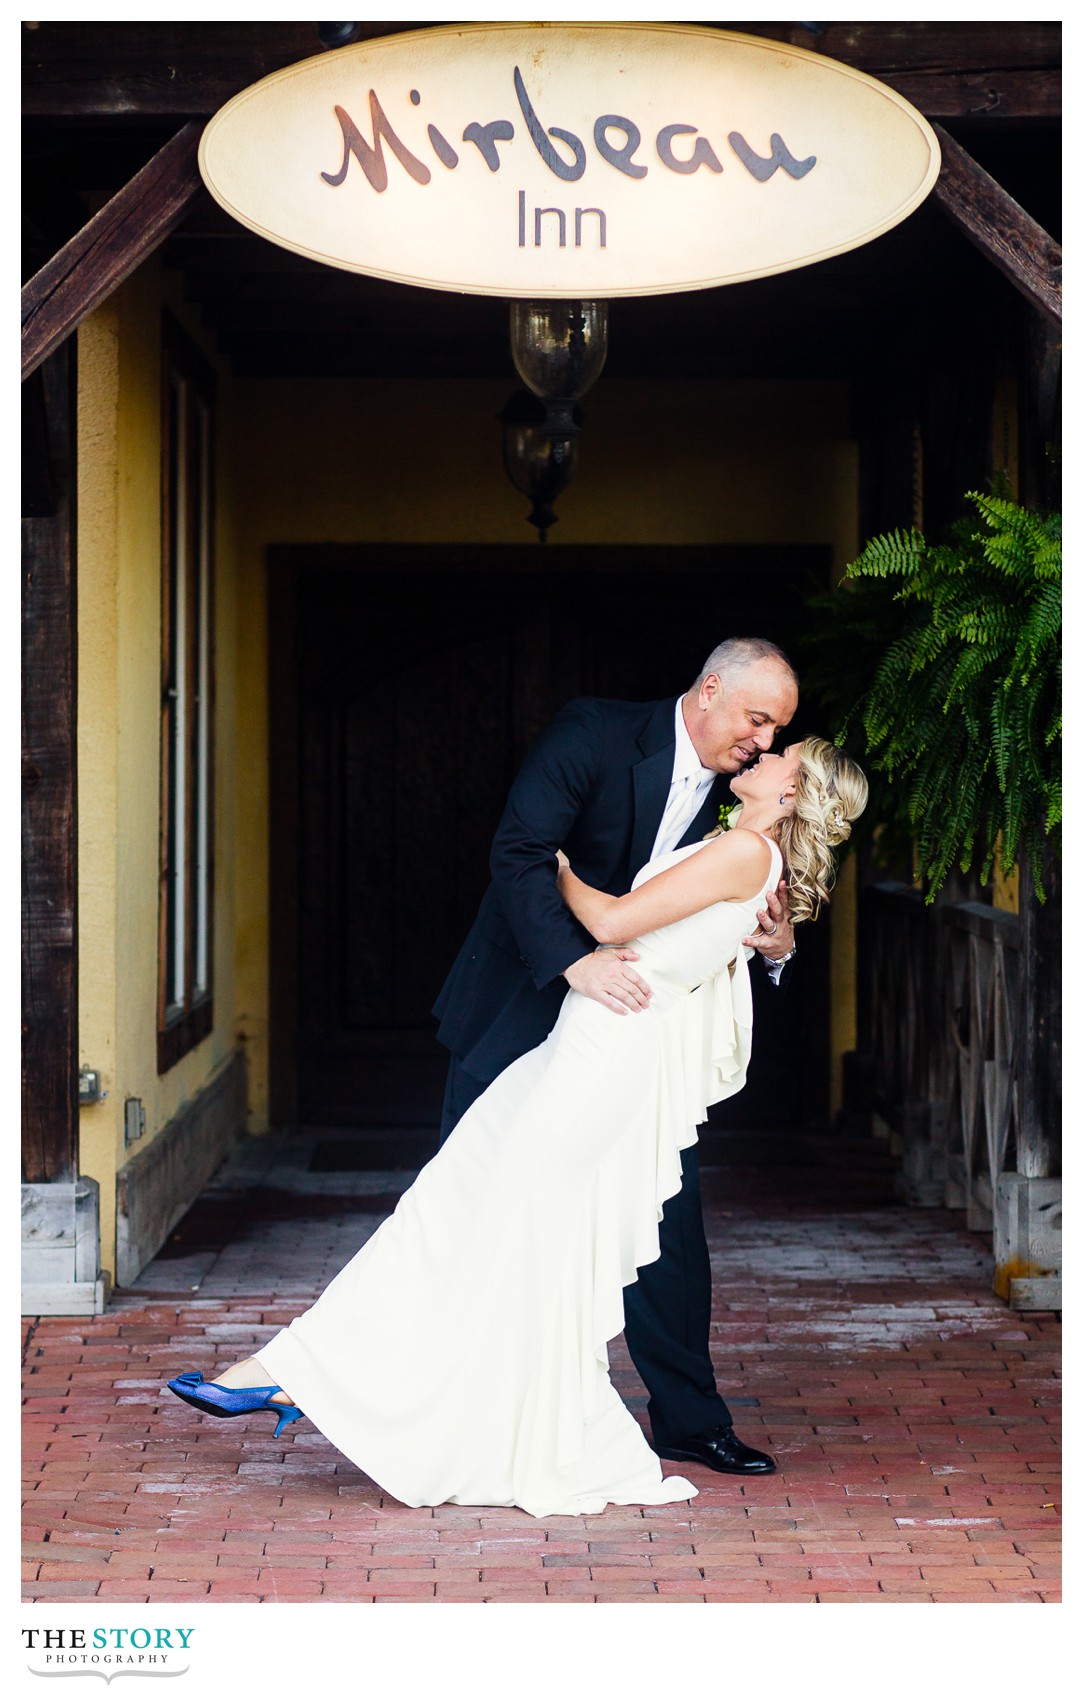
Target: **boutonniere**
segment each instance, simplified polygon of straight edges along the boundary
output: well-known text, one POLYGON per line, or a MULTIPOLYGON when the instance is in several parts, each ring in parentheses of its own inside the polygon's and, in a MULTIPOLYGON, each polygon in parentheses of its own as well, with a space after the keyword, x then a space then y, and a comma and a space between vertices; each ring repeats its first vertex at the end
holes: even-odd
POLYGON ((740 802, 732 802, 720 805, 719 810, 718 824, 710 831, 704 835, 704 841, 714 838, 731 829, 735 823, 735 818, 739 813, 742 806, 740 802))

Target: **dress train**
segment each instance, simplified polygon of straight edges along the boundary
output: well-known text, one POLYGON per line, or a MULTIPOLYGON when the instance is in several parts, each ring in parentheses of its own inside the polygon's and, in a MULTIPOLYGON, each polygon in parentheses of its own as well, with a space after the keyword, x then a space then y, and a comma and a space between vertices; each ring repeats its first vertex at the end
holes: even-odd
MULTIPOLYGON (((512 1064, 471 1106, 437 1156, 422 1170, 391 1216, 338 1274, 313 1306, 258 1351, 259 1361, 334 1445, 397 1499, 412 1506, 448 1503, 521 1507, 535 1516, 599 1513, 607 1504, 662 1504, 695 1496, 696 1488, 681 1475, 663 1476, 660 1461, 609 1380, 607 1343, 623 1330, 623 1290, 658 1253, 662 1206, 681 1185, 681 1151, 694 1143, 708 1106, 741 1089, 750 1052, 752 1016, 746 947, 739 945, 782 865, 772 845, 771 876, 749 902, 718 904, 634 942, 654 997, 647 1011, 622 1018, 571 992, 547 1041, 512 1064)), ((636 883, 702 847, 697 844, 654 859, 636 883)))

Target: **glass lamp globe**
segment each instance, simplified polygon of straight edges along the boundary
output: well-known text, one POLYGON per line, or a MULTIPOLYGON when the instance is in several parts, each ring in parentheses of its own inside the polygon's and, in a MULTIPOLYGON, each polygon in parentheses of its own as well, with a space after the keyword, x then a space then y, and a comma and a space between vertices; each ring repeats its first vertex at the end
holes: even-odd
POLYGON ((518 374, 529 390, 546 404, 546 433, 554 440, 570 439, 579 431, 573 417, 574 403, 596 382, 604 366, 607 352, 608 302, 572 300, 534 301, 512 301, 510 313, 511 354, 518 374))

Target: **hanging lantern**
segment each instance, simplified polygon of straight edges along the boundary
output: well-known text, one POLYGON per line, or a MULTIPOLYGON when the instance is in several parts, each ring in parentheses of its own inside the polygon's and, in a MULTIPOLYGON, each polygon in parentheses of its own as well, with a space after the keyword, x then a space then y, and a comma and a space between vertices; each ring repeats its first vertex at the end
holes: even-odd
POLYGON ((512 357, 519 376, 533 394, 546 404, 545 433, 555 441, 569 440, 579 432, 574 419, 575 402, 596 382, 606 362, 608 326, 608 301, 567 300, 538 301, 515 300, 510 307, 510 336, 512 357))
MULTIPOLYGON (((574 436, 555 438, 549 434, 546 406, 526 390, 516 390, 498 416, 503 428, 503 456, 506 473, 513 486, 531 501, 532 508, 527 520, 538 529, 539 540, 544 543, 549 529, 558 519, 550 505, 571 480, 578 459, 578 446, 574 436)), ((577 434, 583 417, 578 408, 573 408, 572 429, 577 434)))

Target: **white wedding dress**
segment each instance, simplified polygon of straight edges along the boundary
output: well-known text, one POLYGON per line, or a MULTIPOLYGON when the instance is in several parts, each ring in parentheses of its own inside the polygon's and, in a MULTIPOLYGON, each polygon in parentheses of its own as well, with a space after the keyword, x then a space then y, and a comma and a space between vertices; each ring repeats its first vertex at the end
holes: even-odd
MULTIPOLYGON (((660 1461, 609 1380, 607 1343, 624 1328, 622 1291, 658 1253, 662 1205, 681 1185, 681 1150, 694 1144, 708 1105, 735 1093, 744 1083, 751 1038, 750 949, 740 943, 781 872, 781 855, 774 844, 763 890, 744 903, 722 902, 634 941, 654 997, 646 1012, 621 1017, 573 991, 547 1040, 506 1069, 474 1104, 382 1225, 309 1309, 258 1351, 258 1360, 333 1444, 395 1498, 411 1506, 445 1504, 519 1506, 534 1515, 599 1513, 607 1504, 658 1504, 691 1498, 698 1490, 679 1474, 663 1478, 660 1461)), ((635 885, 703 848, 700 843, 665 853, 640 870, 635 885)))

